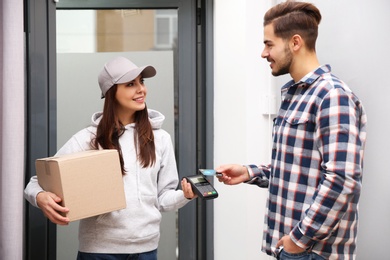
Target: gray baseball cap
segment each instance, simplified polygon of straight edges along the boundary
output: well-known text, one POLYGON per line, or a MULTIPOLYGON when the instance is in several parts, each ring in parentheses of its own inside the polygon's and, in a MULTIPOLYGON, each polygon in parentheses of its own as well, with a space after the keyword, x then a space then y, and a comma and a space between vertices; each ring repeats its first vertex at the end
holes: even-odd
POLYGON ((154 67, 149 65, 145 66, 139 67, 129 60, 123 57, 116 57, 105 64, 102 70, 99 74, 98 79, 99 84, 102 93, 101 97, 104 98, 106 93, 112 86, 116 84, 120 84, 129 82, 133 80, 141 74, 143 78, 148 78, 152 77, 156 75, 156 71, 154 67))

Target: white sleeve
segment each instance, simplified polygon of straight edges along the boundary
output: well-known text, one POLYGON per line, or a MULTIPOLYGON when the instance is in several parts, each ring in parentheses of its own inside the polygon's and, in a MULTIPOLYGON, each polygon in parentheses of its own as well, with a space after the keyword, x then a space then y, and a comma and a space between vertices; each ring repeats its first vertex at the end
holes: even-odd
MULTIPOLYGON (((91 132, 86 129, 84 129, 79 132, 70 138, 58 151, 55 156, 73 153, 91 149, 90 148, 91 132)), ((39 186, 37 175, 31 177, 29 182, 26 187, 24 191, 24 196, 26 200, 34 206, 38 208, 36 201, 36 197, 40 192, 44 191, 40 185, 39 186)))

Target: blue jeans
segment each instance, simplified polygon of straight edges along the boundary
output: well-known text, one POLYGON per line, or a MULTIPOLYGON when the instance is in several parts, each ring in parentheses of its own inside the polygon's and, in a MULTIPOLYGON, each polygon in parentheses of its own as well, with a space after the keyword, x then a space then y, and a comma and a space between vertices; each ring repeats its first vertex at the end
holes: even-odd
POLYGON ((324 260, 324 258, 312 252, 304 252, 296 254, 291 254, 287 252, 284 250, 282 250, 279 254, 277 258, 277 259, 282 260, 324 260))
POLYGON ((157 260, 157 249, 154 250, 149 252, 133 254, 108 254, 94 253, 90 253, 78 252, 77 259, 78 260, 157 260))

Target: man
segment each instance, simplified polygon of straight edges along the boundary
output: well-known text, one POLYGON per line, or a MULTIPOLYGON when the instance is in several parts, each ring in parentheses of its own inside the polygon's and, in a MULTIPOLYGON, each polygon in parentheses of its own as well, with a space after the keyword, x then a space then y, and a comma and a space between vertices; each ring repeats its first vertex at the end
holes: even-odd
POLYGON ((264 49, 261 56, 269 61, 273 76, 277 76, 289 73, 293 79, 281 88, 282 100, 279 112, 274 120, 272 158, 271 165, 222 165, 215 170, 224 174, 218 179, 228 185, 246 182, 269 188, 262 250, 281 259, 290 259, 299 255, 304 259, 354 259, 356 255, 356 244, 359 196, 361 189, 363 153, 366 136, 366 115, 360 101, 351 91, 345 83, 332 74, 329 65, 321 66, 317 58, 315 47, 321 15, 319 10, 311 3, 288 1, 272 7, 264 16, 264 49))

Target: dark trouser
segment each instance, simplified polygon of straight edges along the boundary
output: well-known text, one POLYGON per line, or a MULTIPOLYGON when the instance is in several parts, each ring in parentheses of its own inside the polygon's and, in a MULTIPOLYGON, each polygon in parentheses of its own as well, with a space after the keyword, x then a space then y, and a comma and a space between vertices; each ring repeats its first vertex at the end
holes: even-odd
POLYGON ((324 260, 324 258, 312 252, 304 252, 297 254, 291 254, 287 252, 284 250, 282 250, 279 254, 277 258, 279 260, 324 260))
POLYGON ((143 253, 129 254, 108 254, 94 253, 90 253, 78 252, 77 260, 157 260, 157 249, 152 251, 143 253))

